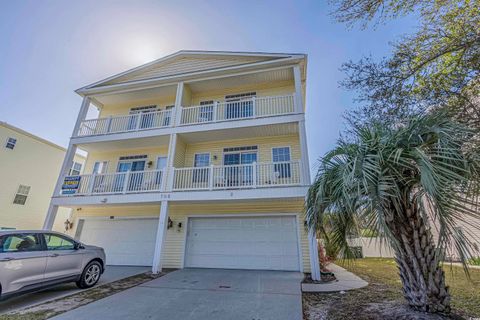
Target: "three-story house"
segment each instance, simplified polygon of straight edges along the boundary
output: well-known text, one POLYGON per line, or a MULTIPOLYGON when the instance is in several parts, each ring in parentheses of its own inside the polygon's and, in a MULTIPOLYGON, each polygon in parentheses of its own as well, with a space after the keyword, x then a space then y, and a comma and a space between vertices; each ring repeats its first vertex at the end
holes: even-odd
POLYGON ((311 272, 314 279, 319 277, 317 247, 314 231, 306 231, 303 214, 303 207, 310 180, 305 124, 305 102, 307 57, 303 54, 286 54, 192 51, 182 51, 76 90, 83 101, 64 162, 44 225, 45 230, 52 228, 58 207, 74 208, 74 236, 81 241, 105 247, 109 265, 150 265, 155 273, 163 268, 181 268, 188 267, 280 270, 311 272), (77 147, 89 152, 83 175, 68 177, 68 171, 77 147), (85 119, 90 107, 99 108, 99 118, 85 119))

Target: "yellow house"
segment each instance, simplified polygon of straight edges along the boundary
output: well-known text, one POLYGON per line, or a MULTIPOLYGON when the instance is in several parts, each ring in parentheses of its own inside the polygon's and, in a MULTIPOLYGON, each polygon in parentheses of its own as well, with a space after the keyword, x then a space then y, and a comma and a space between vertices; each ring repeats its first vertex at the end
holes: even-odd
POLYGON ((304 227, 303 206, 310 179, 305 126, 305 102, 307 58, 305 54, 181 51, 77 90, 83 101, 71 140, 44 225, 45 230, 53 226, 58 209, 66 207, 74 210, 72 235, 84 242, 105 247, 108 265, 151 265, 154 273, 163 267, 174 268, 191 267, 309 271, 315 280, 319 277, 317 249, 313 232, 308 232, 304 227), (70 177, 67 170, 78 147, 87 151, 88 157, 83 175, 70 177), (85 119, 90 106, 98 108, 99 118, 85 119))
MULTIPOLYGON (((42 227, 50 200, 53 191, 66 153, 66 149, 53 143, 11 125, 0 121, 0 230, 9 229, 38 229, 42 227)), ((53 228, 58 231, 65 231, 64 222, 70 218, 70 208, 62 208, 53 228)), ((69 169, 69 174, 81 174, 85 158, 79 155, 75 155, 74 164, 69 169)))

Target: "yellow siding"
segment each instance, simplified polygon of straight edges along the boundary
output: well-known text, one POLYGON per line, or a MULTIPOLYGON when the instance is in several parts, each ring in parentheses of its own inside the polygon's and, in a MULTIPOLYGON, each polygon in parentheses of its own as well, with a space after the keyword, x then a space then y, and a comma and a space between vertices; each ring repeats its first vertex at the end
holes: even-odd
POLYGON ((251 139, 241 139, 220 141, 191 144, 187 144, 185 155, 185 167, 192 167, 194 163, 194 155, 197 153, 210 153, 210 160, 212 165, 222 165, 223 157, 223 148, 230 147, 252 146, 256 145, 258 148, 257 162, 272 162, 272 147, 290 147, 291 160, 299 160, 301 155, 299 140, 297 135, 284 135, 286 136, 262 137, 251 139), (214 158, 216 156, 216 161, 214 158))
POLYGON ((256 62, 268 60, 272 58, 260 57, 251 57, 216 56, 212 57, 182 57, 164 61, 142 69, 136 72, 120 77, 105 84, 112 84, 145 79, 149 79, 198 71, 204 70, 208 70, 256 62))
MULTIPOLYGON (((202 215, 255 214, 272 214, 279 213, 283 214, 287 213, 298 214, 298 218, 297 223, 299 227, 301 255, 304 272, 310 272, 308 242, 303 222, 303 200, 299 199, 298 200, 258 201, 245 201, 237 202, 233 201, 202 203, 175 203, 171 202, 169 206, 169 216, 173 222, 174 227, 167 231, 163 255, 163 267, 170 268, 182 268, 187 222, 187 216, 202 215), (183 225, 179 232, 177 226, 180 221, 183 225)), ((160 205, 140 205, 138 206, 119 206, 87 207, 75 211, 75 221, 81 217, 115 216, 116 217, 158 217, 160 208, 160 205)), ((76 225, 71 232, 74 233, 76 225)))
POLYGON ((104 105, 101 109, 99 114, 99 118, 103 118, 111 116, 119 116, 128 115, 131 108, 142 106, 155 105, 157 106, 158 110, 164 110, 166 106, 170 106, 175 104, 175 96, 167 96, 153 99, 139 100, 132 102, 124 103, 120 104, 104 105))
MULTIPOLYGON (((34 136, 22 130, 0 123, 0 227, 22 229, 40 229, 43 224, 54 188, 65 156, 65 149, 54 144, 34 136), (13 201, 20 184, 31 186, 25 205, 14 204, 13 201), (5 148, 5 143, 8 137, 17 139, 16 145, 13 150, 5 148)), ((54 230, 63 231, 63 222, 70 216, 70 208, 60 208, 54 226, 54 230)), ((75 161, 83 164, 84 158, 76 155, 75 161)))
POLYGON ((92 173, 94 164, 97 161, 108 161, 108 165, 107 172, 112 173, 116 172, 117 168, 118 161, 121 156, 143 155, 147 155, 146 162, 152 161, 152 166, 145 169, 147 170, 151 169, 152 170, 156 168, 156 162, 158 156, 167 156, 168 152, 168 145, 163 145, 155 148, 133 149, 125 150, 123 151, 119 150, 108 152, 91 152, 88 157, 85 167, 84 173, 92 173))
MULTIPOLYGON (((209 91, 205 91, 193 93, 186 83, 183 93, 181 104, 182 106, 199 105, 201 101, 207 101, 211 100, 218 101, 224 101, 226 95, 237 94, 249 92, 256 92, 257 97, 268 96, 279 96, 293 94, 295 90, 294 84, 290 81, 281 81, 262 84, 237 86, 227 89, 209 91)), ((100 109, 99 117, 103 118, 111 116, 119 116, 128 115, 131 108, 150 105, 156 105, 159 110, 164 110, 166 106, 170 106, 175 105, 175 95, 149 99, 139 100, 132 102, 111 104, 105 105, 100 109)))
POLYGON ((177 139, 177 143, 174 157, 173 164, 174 167, 184 167, 185 165, 185 161, 186 149, 187 145, 180 139, 177 139))
POLYGON ((288 81, 282 82, 272 82, 267 84, 259 85, 239 86, 227 89, 211 91, 201 92, 193 94, 191 98, 190 105, 199 105, 201 101, 207 101, 211 100, 218 101, 224 101, 226 95, 238 94, 250 92, 256 92, 257 97, 268 96, 278 96, 292 94, 295 92, 294 84, 288 81))

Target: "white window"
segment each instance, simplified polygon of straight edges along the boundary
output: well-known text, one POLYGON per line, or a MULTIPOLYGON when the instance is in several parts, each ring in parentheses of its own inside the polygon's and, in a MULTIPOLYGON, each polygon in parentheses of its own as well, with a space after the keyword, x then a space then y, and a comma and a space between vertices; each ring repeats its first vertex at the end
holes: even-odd
POLYGON ((18 189, 13 202, 14 204, 25 205, 27 198, 28 195, 31 187, 29 186, 24 185, 20 185, 18 189))
POLYGON ((14 138, 9 137, 9 139, 8 137, 5 145, 5 148, 10 149, 12 149, 12 151, 15 147, 17 140, 14 138))
POLYGON ((98 161, 94 163, 93 169, 93 173, 98 174, 102 174, 107 172, 107 168, 108 162, 106 161, 98 161))
POLYGON ((208 153, 201 153, 199 154, 195 154, 194 163, 194 167, 204 167, 209 166, 210 162, 210 154, 208 153))
POLYGON ((281 178, 290 178, 291 176, 291 169, 289 161, 291 160, 290 152, 290 148, 288 147, 278 147, 276 148, 272 148, 272 161, 275 162, 279 162, 274 165, 274 170, 278 175, 281 178))
POLYGON ((82 164, 77 162, 73 162, 72 168, 70 169, 69 174, 71 176, 76 176, 80 175, 82 167, 82 164))

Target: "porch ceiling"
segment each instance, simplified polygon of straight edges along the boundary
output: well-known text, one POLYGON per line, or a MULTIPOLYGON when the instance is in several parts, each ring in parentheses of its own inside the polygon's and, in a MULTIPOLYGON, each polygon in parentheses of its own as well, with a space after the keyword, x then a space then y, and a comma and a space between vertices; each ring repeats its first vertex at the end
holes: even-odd
POLYGON ((127 103, 140 101, 144 100, 157 99, 164 100, 165 97, 170 97, 175 98, 176 94, 177 84, 171 85, 159 86, 154 88, 139 90, 123 92, 114 92, 107 94, 95 95, 94 99, 104 105, 122 104, 127 103))
POLYGON ((161 135, 163 136, 145 137, 147 138, 130 139, 99 142, 90 143, 84 144, 79 144, 78 147, 83 150, 87 152, 101 152, 106 151, 125 150, 132 149, 149 148, 156 147, 169 144, 169 135, 161 135))
POLYGON ((248 138, 271 136, 290 135, 298 132, 298 123, 286 123, 282 124, 266 125, 260 126, 236 128, 217 130, 179 134, 182 140, 187 143, 195 143, 213 141, 230 140, 243 138, 247 139, 248 138))
POLYGON ((187 83, 193 94, 197 93, 222 90, 232 88, 244 86, 256 86, 261 84, 290 81, 293 83, 294 80, 292 68, 285 68, 283 69, 273 70, 242 75, 236 75, 208 80, 202 80, 190 82, 187 83))

